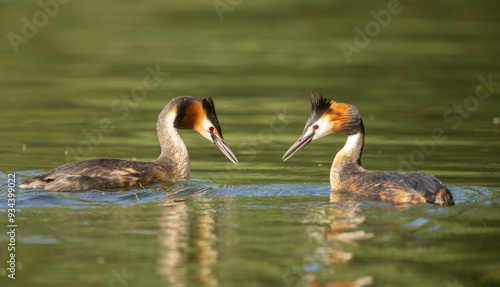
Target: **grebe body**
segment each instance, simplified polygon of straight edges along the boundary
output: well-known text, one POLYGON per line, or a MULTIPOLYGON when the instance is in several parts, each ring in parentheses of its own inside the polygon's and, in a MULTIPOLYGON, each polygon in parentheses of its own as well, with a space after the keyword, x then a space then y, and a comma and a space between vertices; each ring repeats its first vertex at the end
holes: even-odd
POLYGON ((158 117, 157 126, 158 139, 161 147, 161 153, 159 157, 151 162, 131 161, 105 158, 89 160, 67 164, 35 177, 22 180, 19 185, 20 188, 46 189, 56 191, 80 191, 94 189, 108 189, 132 186, 164 181, 178 182, 189 178, 190 172, 188 151, 177 129, 190 129, 196 131, 212 142, 234 163, 238 162, 235 156, 225 142, 222 136, 221 128, 217 118, 213 101, 210 97, 202 100, 188 96, 182 96, 171 100, 164 108, 158 117))
POLYGON ((342 133, 347 135, 347 140, 344 146, 336 155, 332 164, 330 175, 330 183, 332 190, 345 190, 374 199, 401 204, 407 204, 430 203, 438 205, 446 205, 452 202, 453 197, 450 191, 434 176, 423 173, 399 172, 390 171, 374 172, 366 170, 361 164, 361 158, 365 135, 364 126, 359 112, 355 106, 336 102, 311 93, 312 111, 301 136, 293 146, 283 156, 284 161, 289 159, 309 143, 332 133, 342 133))

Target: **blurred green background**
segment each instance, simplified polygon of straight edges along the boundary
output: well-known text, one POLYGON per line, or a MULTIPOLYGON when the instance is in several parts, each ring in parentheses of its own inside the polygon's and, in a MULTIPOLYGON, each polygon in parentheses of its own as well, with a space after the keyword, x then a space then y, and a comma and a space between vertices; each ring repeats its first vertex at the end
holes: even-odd
MULTIPOLYGON (((281 1, 270 3, 263 1, 220 2, 198 1, 181 4, 146 1, 142 3, 103 1, 41 2, 57 13, 51 18, 36 1, 7 1, 1 3, 1 95, 4 100, 1 107, 2 163, 6 170, 48 169, 67 162, 98 157, 136 158, 142 160, 153 160, 159 153, 155 130, 157 114, 171 98, 186 94, 201 98, 210 96, 214 98, 226 140, 241 159, 240 169, 263 167, 263 163, 280 164, 281 155, 300 134, 309 112, 308 92, 314 91, 336 100, 355 104, 364 116, 367 133, 365 164, 374 169, 395 169, 401 161, 398 156, 408 157, 417 147, 414 141, 430 139, 433 129, 440 128, 449 136, 444 144, 458 149, 451 151, 441 145, 414 170, 432 169, 435 160, 454 168, 462 165, 464 152, 471 152, 476 160, 487 159, 482 167, 493 167, 491 152, 497 153, 498 127, 492 121, 500 116, 498 90, 487 99, 479 101, 476 109, 463 115, 453 107, 474 94, 480 76, 498 81, 500 30, 497 14, 500 4, 495 1, 466 2, 432 1, 401 2, 385 28, 381 24, 367 46, 351 54, 349 63, 341 49, 340 44, 355 46, 356 27, 365 32, 375 20, 373 13, 383 15, 391 1, 367 1, 359 3, 344 1, 281 1), (131 94, 147 74, 146 67, 157 68, 169 75, 155 88, 134 100, 131 94), (96 130, 103 119, 110 120, 114 129, 100 138, 96 130), (9 39, 16 39, 12 33, 25 39, 27 43, 15 41, 18 51, 17 55, 9 39), (26 21, 36 28, 32 38, 24 37, 23 30, 31 32, 26 21), (447 121, 442 117, 448 109, 453 109, 447 121), (225 5, 236 4, 231 11, 225 5)), ((188 132, 183 134, 190 149, 193 167, 202 177, 206 171, 204 160, 226 163, 219 152, 198 136, 188 132)), ((338 141, 337 149, 345 138, 337 136, 308 151, 315 160, 324 160, 326 175, 332 156, 331 141, 338 141)), ((286 164, 302 166, 311 160, 303 156, 286 164)), ((468 162, 461 171, 471 170, 468 162)), ((245 174, 238 181, 250 178, 245 174)))

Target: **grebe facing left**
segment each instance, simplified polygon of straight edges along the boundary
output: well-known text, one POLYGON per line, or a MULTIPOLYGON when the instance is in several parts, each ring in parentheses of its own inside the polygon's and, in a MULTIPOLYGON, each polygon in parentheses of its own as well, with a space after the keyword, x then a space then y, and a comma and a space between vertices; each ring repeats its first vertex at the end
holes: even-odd
POLYGON ((330 173, 330 183, 332 190, 346 190, 374 199, 403 204, 431 203, 438 205, 448 205, 453 199, 451 192, 434 176, 423 173, 397 172, 392 171, 378 172, 372 172, 363 168, 361 164, 361 158, 364 142, 364 126, 359 112, 355 106, 329 100, 311 92, 312 111, 301 136, 282 157, 286 161, 309 143, 320 138, 332 133, 340 133, 347 134, 347 140, 344 146, 335 156, 330 173))
POLYGON ((45 189, 56 191, 80 191, 94 189, 108 189, 124 187, 163 181, 170 181, 177 182, 189 178, 190 171, 188 151, 177 129, 188 129, 196 131, 216 145, 235 165, 238 161, 223 139, 220 125, 217 118, 213 101, 210 97, 202 100, 188 96, 182 96, 173 99, 167 104, 158 116, 157 127, 158 138, 161 148, 161 153, 158 158, 150 162, 131 161, 105 158, 88 160, 69 164, 56 168, 44 174, 20 181, 19 188, 26 188, 45 189))

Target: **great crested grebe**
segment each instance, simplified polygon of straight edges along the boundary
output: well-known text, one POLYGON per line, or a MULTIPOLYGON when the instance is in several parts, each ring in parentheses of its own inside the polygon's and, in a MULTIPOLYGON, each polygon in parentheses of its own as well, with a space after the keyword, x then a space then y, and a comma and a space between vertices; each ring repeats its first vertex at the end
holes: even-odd
POLYGON ((181 96, 171 100, 162 110, 158 117, 157 126, 157 133, 162 152, 158 158, 150 162, 131 161, 105 158, 95 159, 72 163, 56 168, 42 175, 22 180, 19 185, 20 188, 27 188, 44 189, 56 191, 78 191, 94 189, 107 189, 125 187, 163 181, 171 181, 176 182, 189 178, 190 171, 188 151, 177 129, 193 129, 212 142, 235 164, 239 161, 224 141, 213 101, 210 97, 202 100, 188 96, 181 96))
POLYGON ((438 205, 448 205, 453 199, 451 192, 434 176, 423 173, 397 172, 392 171, 372 172, 363 168, 361 164, 361 158, 365 136, 364 127, 360 114, 356 107, 350 104, 338 103, 311 92, 310 98, 312 106, 312 111, 301 136, 290 148, 283 157, 285 161, 294 155, 309 143, 332 133, 342 133, 347 135, 347 140, 344 146, 336 155, 332 164, 330 175, 330 183, 332 190, 346 190, 374 199, 403 204, 431 203, 438 205))

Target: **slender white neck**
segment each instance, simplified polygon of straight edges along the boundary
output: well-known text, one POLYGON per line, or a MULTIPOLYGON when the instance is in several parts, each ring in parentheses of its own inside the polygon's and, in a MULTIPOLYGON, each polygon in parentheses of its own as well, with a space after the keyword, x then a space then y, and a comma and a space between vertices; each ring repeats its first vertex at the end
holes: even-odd
POLYGON ((158 138, 161 148, 161 155, 153 162, 155 162, 169 168, 172 168, 176 178, 181 179, 185 179, 189 178, 190 168, 188 150, 178 131, 174 126, 174 122, 177 115, 167 108, 168 106, 160 113, 157 124, 157 130, 158 138))
POLYGON ((345 187, 344 184, 348 178, 352 178, 352 175, 358 174, 366 171, 361 164, 361 158, 364 141, 364 129, 361 127, 358 133, 348 136, 347 140, 344 146, 336 155, 332 164, 330 175, 330 181, 332 189, 340 189, 345 187))

